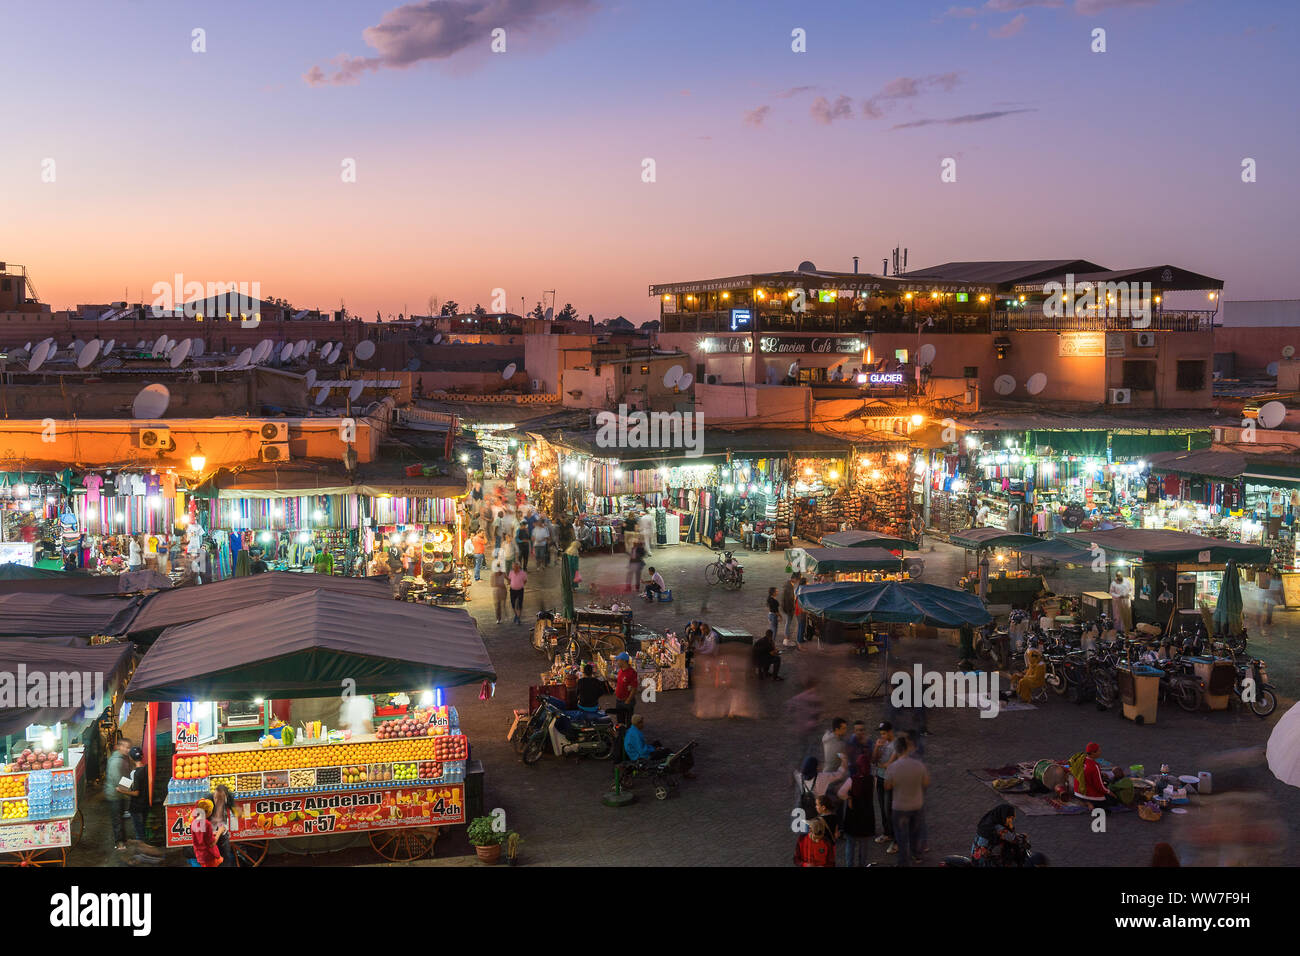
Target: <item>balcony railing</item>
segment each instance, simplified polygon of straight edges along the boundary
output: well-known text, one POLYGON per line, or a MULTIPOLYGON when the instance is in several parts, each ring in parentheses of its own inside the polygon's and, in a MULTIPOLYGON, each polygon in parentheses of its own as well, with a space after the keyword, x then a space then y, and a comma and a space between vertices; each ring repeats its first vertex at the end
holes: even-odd
POLYGON ((1156 311, 1151 314, 1148 322, 1140 317, 1095 315, 1069 316, 1045 316, 1040 306, 1031 304, 1022 309, 994 312, 993 327, 996 332, 1019 331, 1127 331, 1139 330, 1185 332, 1210 331, 1213 327, 1214 312, 1200 310, 1178 311, 1156 311))
MULTIPOLYGON (((925 312, 881 313, 861 312, 839 313, 810 310, 804 313, 782 312, 761 313, 757 316, 758 330, 764 333, 825 333, 858 334, 877 332, 886 333, 915 333, 920 329, 927 333, 989 333, 990 327, 988 314, 934 314, 925 312)), ((752 331, 748 325, 732 330, 730 311, 700 311, 661 314, 661 331, 665 333, 708 333, 752 331)))

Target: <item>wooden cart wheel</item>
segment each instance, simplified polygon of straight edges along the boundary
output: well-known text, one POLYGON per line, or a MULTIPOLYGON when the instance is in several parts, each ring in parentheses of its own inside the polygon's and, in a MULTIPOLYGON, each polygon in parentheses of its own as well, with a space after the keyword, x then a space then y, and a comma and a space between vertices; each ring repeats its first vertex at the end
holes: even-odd
POLYGON ((603 632, 592 636, 590 640, 590 648, 592 653, 601 653, 607 655, 616 655, 624 650, 625 646, 624 637, 616 632, 603 632))
POLYGON ((0 854, 0 866, 38 867, 47 866, 54 866, 59 867, 66 866, 66 858, 67 848, 45 848, 4 854, 0 854))
POLYGON ((79 843, 82 837, 84 830, 84 817, 82 809, 79 806, 71 822, 71 843, 70 848, 75 848, 79 843))
POLYGON ((391 862, 408 862, 422 858, 432 852, 438 837, 437 828, 422 828, 390 829, 370 832, 369 838, 372 848, 381 857, 391 862))
POLYGON ((269 849, 270 840, 243 840, 239 841, 232 841, 231 846, 236 859, 236 865, 242 867, 257 867, 264 861, 269 849))

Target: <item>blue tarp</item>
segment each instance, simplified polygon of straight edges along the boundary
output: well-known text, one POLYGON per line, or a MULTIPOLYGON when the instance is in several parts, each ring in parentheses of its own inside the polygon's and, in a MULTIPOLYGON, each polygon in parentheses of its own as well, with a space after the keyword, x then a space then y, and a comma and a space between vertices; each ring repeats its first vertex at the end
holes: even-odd
POLYGON ((800 605, 806 613, 845 623, 922 623, 934 627, 955 628, 967 623, 978 626, 990 622, 991 616, 979 598, 967 592, 931 584, 916 582, 840 582, 801 587, 797 592, 800 605))

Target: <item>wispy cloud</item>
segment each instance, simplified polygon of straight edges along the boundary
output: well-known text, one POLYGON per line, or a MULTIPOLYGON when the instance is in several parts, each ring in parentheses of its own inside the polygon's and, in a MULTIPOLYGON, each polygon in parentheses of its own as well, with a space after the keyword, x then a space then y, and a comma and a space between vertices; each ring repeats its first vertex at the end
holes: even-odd
POLYGON ((1036 110, 1025 108, 1027 109, 1002 110, 960 115, 954 117, 938 119, 925 119, 897 124, 891 127, 892 130, 914 128, 935 125, 945 125, 949 126, 962 125, 984 122, 1019 113, 1032 112, 1036 110))
POLYGON ((996 38, 1006 38, 1014 36, 1023 31, 1028 19, 1025 14, 1020 13, 1001 27, 989 31, 989 36, 996 38))
POLYGON ((805 85, 790 88, 779 92, 775 94, 776 98, 789 98, 810 92, 816 91, 820 87, 813 85, 805 85))
POLYGON ((757 127, 762 125, 770 113, 772 109, 770 105, 762 105, 754 109, 746 111, 743 120, 745 124, 757 127))
POLYGON ((1116 9, 1147 7, 1157 5, 1161 0, 1075 0, 1074 7, 1075 12, 1081 14, 1093 14, 1116 9))
POLYGON ((1035 7, 1060 8, 1065 6, 1064 0, 986 0, 985 9, 994 12, 1010 12, 1035 7))
POLYGON ((526 34, 556 26, 563 18, 584 13, 594 5, 594 0, 429 0, 397 7, 383 14, 378 24, 362 30, 362 39, 376 54, 371 56, 339 55, 328 61, 328 69, 314 64, 302 78, 311 86, 355 84, 364 74, 384 69, 405 68, 428 60, 446 60, 477 44, 488 50, 495 28, 505 29, 508 43, 515 33, 526 34))
POLYGON ((935 90, 948 93, 960 83, 960 74, 952 72, 941 74, 932 74, 920 77, 899 77, 886 84, 882 89, 862 103, 861 110, 863 117, 875 119, 882 118, 888 108, 902 100, 914 98, 925 92, 935 90))
POLYGON ((934 21, 941 22, 948 19, 965 19, 978 17, 980 12, 977 8, 968 6, 958 7, 954 6, 949 8, 934 21))
POLYGON ((814 101, 810 109, 810 114, 815 121, 828 126, 837 119, 848 118, 853 115, 852 101, 850 97, 845 95, 840 95, 832 102, 820 96, 814 101))

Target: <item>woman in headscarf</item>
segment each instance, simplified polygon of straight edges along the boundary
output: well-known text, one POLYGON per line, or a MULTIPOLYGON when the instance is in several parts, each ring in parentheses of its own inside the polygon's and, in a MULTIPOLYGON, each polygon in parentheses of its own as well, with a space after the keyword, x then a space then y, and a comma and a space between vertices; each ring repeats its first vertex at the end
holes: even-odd
POLYGON ((1030 647, 1025 653, 1025 671, 1012 674, 1012 688, 1025 703, 1029 703, 1035 691, 1045 685, 1046 669, 1042 653, 1039 649, 1030 647))
POLYGON ((1017 838, 1014 829, 1015 808, 1009 804, 1001 803, 985 814, 978 823, 976 836, 971 849, 971 858, 976 866, 997 866, 1006 865, 1005 855, 1009 847, 1014 846, 1017 838))

